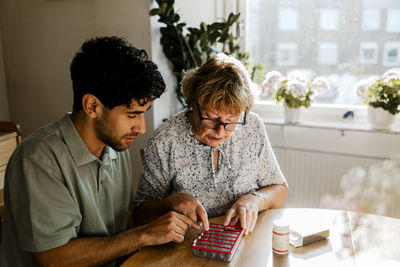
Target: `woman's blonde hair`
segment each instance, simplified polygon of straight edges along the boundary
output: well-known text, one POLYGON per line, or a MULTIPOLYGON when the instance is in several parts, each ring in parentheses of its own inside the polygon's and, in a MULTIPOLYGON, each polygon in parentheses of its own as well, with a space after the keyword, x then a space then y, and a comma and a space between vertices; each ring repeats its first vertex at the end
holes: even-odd
POLYGON ((220 53, 214 56, 201 66, 195 69, 190 70, 185 74, 181 83, 183 97, 186 103, 190 107, 194 107, 198 105, 203 108, 208 107, 237 114, 243 111, 248 112, 252 107, 254 99, 251 89, 251 83, 248 72, 242 63, 233 57, 220 53))

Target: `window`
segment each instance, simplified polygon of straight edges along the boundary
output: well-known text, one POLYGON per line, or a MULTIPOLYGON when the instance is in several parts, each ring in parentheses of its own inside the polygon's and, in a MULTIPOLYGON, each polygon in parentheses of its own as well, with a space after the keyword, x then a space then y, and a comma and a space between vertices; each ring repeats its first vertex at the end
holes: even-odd
POLYGON ((400 9, 394 9, 392 10, 387 10, 387 26, 386 28, 387 32, 392 33, 399 33, 400 31, 400 9))
POLYGON ((323 30, 336 30, 338 29, 338 25, 339 13, 337 10, 327 9, 322 9, 320 12, 320 29, 323 30))
POLYGON ((388 42, 384 44, 383 64, 384 66, 391 67, 400 65, 400 42, 388 42))
POLYGON ((377 64, 378 60, 378 44, 375 42, 363 42, 360 44, 360 48, 359 61, 361 64, 377 64))
POLYGON ((333 43, 321 43, 319 46, 319 53, 318 60, 321 65, 328 65, 337 64, 338 61, 337 44, 333 43))
MULTIPOLYGON (((362 105, 363 100, 354 94, 354 87, 359 80, 372 76, 380 76, 390 68, 396 66, 400 66, 400 34, 394 31, 399 27, 400 15, 400 0, 384 0, 380 1, 370 0, 340 0, 332 1, 310 0, 305 1, 283 0, 251 0, 246 2, 248 9, 240 11, 246 14, 247 22, 246 49, 250 54, 250 61, 254 64, 260 63, 264 65, 265 72, 274 70, 280 72, 284 77, 293 70, 300 69, 307 71, 312 77, 321 76, 329 80, 330 88, 328 92, 318 95, 312 104, 325 104, 332 107, 340 105, 362 105), (297 29, 289 22, 284 26, 280 20, 295 13, 297 29), (288 29, 293 30, 282 30, 281 27, 288 29)), ((266 94, 258 100, 271 100, 271 94, 266 94)))
POLYGON ((282 30, 297 30, 298 28, 298 14, 297 10, 291 9, 281 9, 279 13, 279 29, 282 30))
POLYGON ((281 43, 283 44, 278 44, 277 51, 276 56, 277 54, 277 60, 276 58, 277 65, 284 66, 295 66, 297 63, 297 44, 293 43, 281 43))
POLYGON ((380 26, 380 10, 378 9, 365 9, 363 13, 362 24, 362 29, 365 30, 379 30, 380 26))

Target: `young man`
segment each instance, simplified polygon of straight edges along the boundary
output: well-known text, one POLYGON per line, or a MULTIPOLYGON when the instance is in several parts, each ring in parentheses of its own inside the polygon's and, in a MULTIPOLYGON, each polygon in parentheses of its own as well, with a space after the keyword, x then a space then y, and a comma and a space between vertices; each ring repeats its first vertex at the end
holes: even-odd
POLYGON ((19 145, 8 163, 5 180, 5 212, 0 259, 0 266, 69 266, 114 265, 114 260, 131 253, 143 246, 162 244, 172 241, 181 242, 185 233, 189 226, 198 228, 196 222, 186 216, 172 212, 168 213, 148 224, 135 228, 127 229, 127 218, 131 215, 133 196, 131 167, 128 148, 138 135, 145 132, 144 114, 150 107, 152 101, 164 92, 165 84, 155 64, 148 59, 145 51, 137 49, 122 39, 114 37, 91 39, 84 43, 71 63, 71 76, 73 83, 74 101, 72 114, 66 114, 59 120, 38 130, 19 145))

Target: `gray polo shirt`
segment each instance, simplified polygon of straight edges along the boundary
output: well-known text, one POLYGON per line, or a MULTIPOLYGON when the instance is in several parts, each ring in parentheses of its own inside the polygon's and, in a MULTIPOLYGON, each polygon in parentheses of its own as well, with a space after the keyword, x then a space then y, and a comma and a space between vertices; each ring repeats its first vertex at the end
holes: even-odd
POLYGON ((36 266, 32 252, 40 252, 64 245, 70 240, 77 237, 104 236, 111 235, 126 229, 127 217, 132 211, 132 180, 131 165, 128 151, 117 152, 106 145, 101 159, 96 158, 88 149, 71 121, 68 113, 59 120, 49 125, 43 127, 27 138, 17 147, 8 164, 5 177, 5 214, 0 255, 0 266, 36 266))

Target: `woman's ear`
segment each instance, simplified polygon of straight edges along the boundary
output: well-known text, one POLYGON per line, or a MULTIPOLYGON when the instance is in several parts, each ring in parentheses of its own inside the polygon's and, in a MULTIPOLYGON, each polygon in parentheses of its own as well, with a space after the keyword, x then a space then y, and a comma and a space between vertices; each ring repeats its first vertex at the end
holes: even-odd
POLYGON ((104 106, 103 105, 97 97, 92 94, 88 93, 89 94, 85 94, 82 98, 82 106, 84 111, 88 116, 92 118, 96 118, 100 116, 102 112, 104 106))

